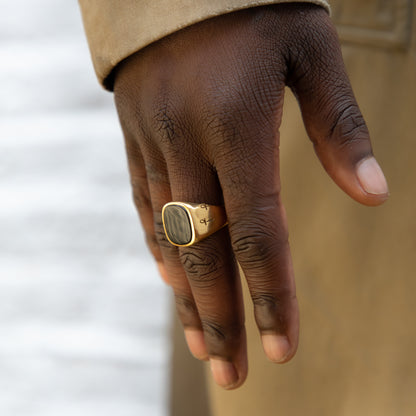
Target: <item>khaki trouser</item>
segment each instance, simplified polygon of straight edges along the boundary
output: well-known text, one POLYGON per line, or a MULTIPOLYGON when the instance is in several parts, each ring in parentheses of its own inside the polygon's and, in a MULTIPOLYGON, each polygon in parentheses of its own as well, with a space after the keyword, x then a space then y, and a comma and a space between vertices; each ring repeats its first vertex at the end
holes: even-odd
MULTIPOLYGON (((416 0, 331 1, 343 44, 344 56, 353 87, 370 131, 376 156, 384 170, 390 186, 391 199, 380 208, 366 208, 351 200, 333 184, 321 167, 305 134, 297 105, 291 94, 287 94, 281 140, 283 198, 287 208, 301 317, 301 335, 298 353, 291 363, 281 366, 268 362, 263 353, 254 323, 250 302, 246 301, 250 371, 246 384, 236 391, 226 393, 209 382, 210 403, 213 416, 275 415, 292 416, 411 416, 416 415, 416 158, 416 31, 410 31, 411 23, 416 24, 416 0)), ((180 396, 181 383, 174 378, 176 392, 173 415, 184 416, 201 416, 209 414, 203 396, 185 389, 180 396)), ((193 361, 193 388, 203 368, 193 361)), ((176 360, 175 371, 184 375, 188 365, 176 360)))

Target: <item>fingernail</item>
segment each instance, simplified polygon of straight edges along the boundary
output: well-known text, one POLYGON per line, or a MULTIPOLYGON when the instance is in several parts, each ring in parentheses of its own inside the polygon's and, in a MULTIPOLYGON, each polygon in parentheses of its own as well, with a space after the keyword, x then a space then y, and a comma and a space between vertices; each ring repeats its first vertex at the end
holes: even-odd
POLYGON ((193 355, 197 359, 205 361, 209 358, 207 351, 203 334, 203 332, 199 330, 189 329, 185 329, 185 336, 188 347, 190 351, 193 355))
POLYGON ((160 274, 163 280, 166 284, 170 285, 170 280, 167 272, 165 267, 163 263, 159 262, 157 262, 157 266, 160 274))
POLYGON ((288 356, 290 352, 290 345, 287 337, 285 336, 273 334, 262 335, 262 341, 264 350, 268 358, 272 361, 276 363, 280 363, 284 361, 288 356))
POLYGON ((357 175, 360 183, 364 190, 370 194, 377 195, 386 194, 389 192, 387 183, 384 175, 379 165, 374 157, 370 157, 360 162, 357 167, 357 175))
POLYGON ((236 370, 233 364, 227 361, 224 361, 219 359, 211 358, 210 361, 211 369, 215 382, 222 387, 226 389, 231 388, 237 383, 238 379, 238 375, 236 370))

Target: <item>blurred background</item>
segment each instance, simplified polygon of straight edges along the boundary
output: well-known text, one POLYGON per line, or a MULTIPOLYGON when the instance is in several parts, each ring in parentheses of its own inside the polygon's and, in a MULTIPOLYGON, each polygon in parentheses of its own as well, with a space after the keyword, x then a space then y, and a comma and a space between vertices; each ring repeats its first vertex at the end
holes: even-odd
POLYGON ((93 72, 77 2, 65 0, 10 1, 0 0, 0 76, 1 80, 0 127, 0 416, 128 415, 162 416, 166 414, 168 367, 170 351, 168 336, 168 294, 147 251, 131 198, 122 138, 111 95, 100 89, 93 72))

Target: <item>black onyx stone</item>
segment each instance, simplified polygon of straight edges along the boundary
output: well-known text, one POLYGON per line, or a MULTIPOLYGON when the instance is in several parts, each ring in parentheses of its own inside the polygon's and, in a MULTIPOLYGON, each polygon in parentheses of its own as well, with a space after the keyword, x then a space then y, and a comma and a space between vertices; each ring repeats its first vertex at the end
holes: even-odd
POLYGON ((191 224, 188 215, 186 211, 183 207, 174 205, 170 205, 165 208, 163 221, 164 219, 165 230, 170 241, 176 244, 181 245, 185 245, 191 242, 192 237, 192 233, 191 224))

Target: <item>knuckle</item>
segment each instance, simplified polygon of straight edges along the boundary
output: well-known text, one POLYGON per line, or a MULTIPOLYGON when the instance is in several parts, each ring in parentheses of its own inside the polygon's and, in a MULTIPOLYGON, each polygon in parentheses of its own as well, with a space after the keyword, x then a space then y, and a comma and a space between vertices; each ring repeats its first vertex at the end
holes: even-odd
POLYGON ((159 134, 162 139, 167 141, 172 144, 177 133, 177 124, 175 120, 168 109, 168 105, 166 104, 160 108, 154 115, 154 121, 155 129, 159 134))
POLYGON ((244 262, 260 262, 267 258, 269 250, 267 246, 264 241, 264 237, 260 235, 251 234, 249 235, 245 235, 233 241, 233 245, 234 251, 238 256, 244 257, 244 262))
POLYGON ((270 311, 281 311, 288 303, 293 297, 292 289, 285 287, 273 288, 273 293, 268 293, 259 291, 252 294, 253 304, 257 307, 266 309, 270 311))
POLYGON ((285 332, 287 328, 288 317, 287 314, 289 301, 291 300, 293 296, 290 289, 280 289, 278 293, 271 294, 269 293, 256 293, 252 295, 252 299, 255 310, 256 321, 261 331, 266 331, 271 330, 281 332, 285 332))
POLYGON ((222 343, 226 340, 226 334, 225 330, 221 325, 214 321, 206 319, 205 319, 201 321, 204 332, 210 340, 211 342, 222 343))
POLYGON ((269 138, 273 137, 279 122, 279 117, 275 117, 282 99, 283 91, 283 83, 273 79, 272 75, 268 75, 266 70, 259 68, 246 68, 238 79, 232 80, 231 84, 224 92, 220 102, 215 101, 216 108, 211 111, 213 121, 209 123, 212 128, 210 132, 220 146, 220 153, 224 150, 231 152, 251 146, 251 141, 247 141, 247 135, 263 135, 250 150, 256 152, 264 147, 268 148, 275 142, 269 138))
POLYGON ((278 299, 273 295, 264 293, 257 293, 252 296, 253 303, 255 307, 265 308, 271 311, 275 311, 279 309, 279 305, 280 303, 278 299))
POLYGON ((275 258, 276 254, 284 248, 288 243, 288 236, 285 230, 275 235, 271 234, 269 230, 264 230, 264 227, 257 227, 254 223, 244 226, 240 224, 236 230, 232 226, 230 230, 232 237, 232 244, 234 252, 239 260, 242 264, 256 268, 261 267, 269 263, 275 258), (279 234, 279 238, 275 237, 279 234))
POLYGON ((203 248, 199 249, 195 248, 185 248, 180 251, 180 260, 188 277, 195 285, 203 287, 209 287, 215 284, 217 277, 217 272, 221 265, 219 256, 215 252, 214 250, 203 248))
POLYGON ((190 296, 183 294, 175 294, 175 302, 177 311, 180 319, 182 323, 185 327, 190 327, 199 326, 198 312, 194 300, 190 296))
POLYGON ((230 325, 223 325, 217 322, 215 319, 202 319, 201 322, 205 337, 207 341, 207 346, 211 355, 216 355, 231 360, 235 351, 239 349, 242 334, 244 329, 241 324, 237 323, 230 325))
POLYGON ((177 106, 172 98, 172 94, 162 88, 162 89, 156 96, 151 113, 150 122, 151 127, 155 134, 160 140, 161 144, 170 147, 178 138, 182 136, 180 125, 181 117, 177 116, 183 112, 179 111, 178 110, 177 106))
POLYGON ((341 147, 343 147, 357 141, 367 140, 369 135, 366 124, 357 104, 353 103, 341 103, 335 107, 335 115, 333 116, 334 120, 329 132, 329 138, 338 142, 341 147))

